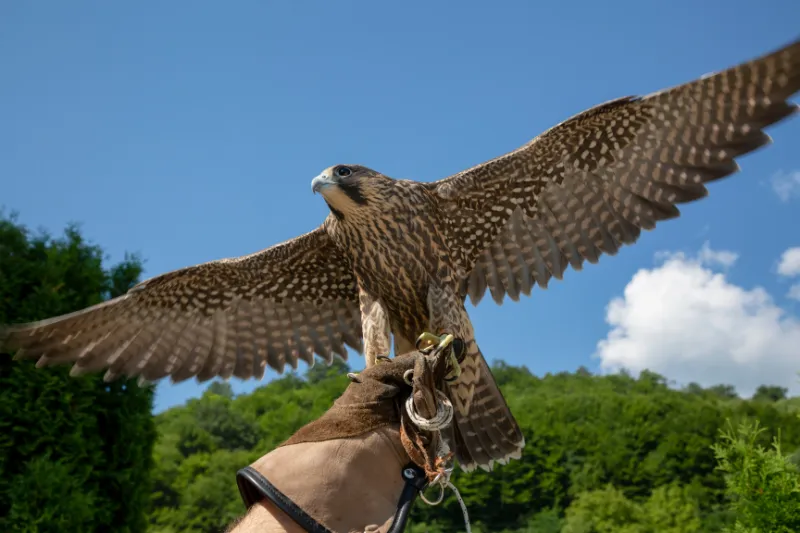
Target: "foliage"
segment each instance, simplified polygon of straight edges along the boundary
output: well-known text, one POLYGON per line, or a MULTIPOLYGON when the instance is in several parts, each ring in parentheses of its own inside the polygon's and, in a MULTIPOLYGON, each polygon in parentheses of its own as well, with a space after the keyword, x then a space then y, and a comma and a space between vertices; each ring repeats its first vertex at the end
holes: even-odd
POLYGON ((628 499, 621 490, 609 485, 604 488, 580 494, 566 512, 566 519, 561 533, 693 533, 703 531, 701 524, 697 502, 687 488, 674 484, 656 488, 648 499, 641 503, 628 499))
POLYGON ((756 422, 742 422, 735 432, 731 426, 721 433, 721 441, 713 446, 720 470, 724 472, 727 489, 732 499, 732 508, 736 515, 735 527, 729 531, 737 533, 784 533, 800 531, 800 468, 782 453, 780 443, 775 439, 770 450, 756 443, 763 430, 756 422))
MULTIPOLYGON (((465 499, 475 531, 489 531, 553 533, 586 531, 659 532, 719 532, 732 522, 724 475, 718 468, 713 446, 726 417, 738 422, 753 417, 770 421, 769 428, 781 428, 783 444, 795 450, 800 444, 800 420, 773 402, 730 397, 728 386, 679 391, 668 387, 665 378, 647 371, 636 378, 626 374, 595 376, 585 370, 537 377, 525 368, 497 362, 493 365, 493 371, 526 436, 527 443, 522 459, 497 467, 492 473, 455 471, 453 479, 465 499)), ((235 483, 235 472, 278 445, 300 427, 323 413, 346 387, 348 366, 340 361, 332 368, 317 364, 303 378, 293 373, 275 380, 249 394, 234 396, 221 385, 212 385, 202 397, 157 415, 156 485, 150 530, 175 533, 220 531, 244 510, 235 483)), ((463 530, 463 517, 454 496, 448 495, 440 506, 415 505, 409 527, 414 533, 463 530)), ((764 444, 777 435, 777 429, 770 429, 755 439, 764 444)))
POLYGON ((788 389, 784 387, 761 385, 757 389, 753 396, 753 400, 775 402, 786 399, 788 391, 788 389))
MULTIPOLYGON (((152 415, 152 388, 140 388, 132 381, 103 382, 102 376, 70 377, 66 367, 35 368, 34 361, 14 361, 6 354, 0 356, 0 531, 75 532, 97 531, 136 532, 145 530, 150 493, 149 477, 152 464, 152 447, 156 435, 152 415)), ((127 291, 138 280, 142 266, 136 257, 129 257, 109 270, 102 269, 102 250, 85 242, 76 227, 69 227, 61 238, 32 234, 12 218, 0 216, 0 323, 31 321, 73 311, 127 291)))

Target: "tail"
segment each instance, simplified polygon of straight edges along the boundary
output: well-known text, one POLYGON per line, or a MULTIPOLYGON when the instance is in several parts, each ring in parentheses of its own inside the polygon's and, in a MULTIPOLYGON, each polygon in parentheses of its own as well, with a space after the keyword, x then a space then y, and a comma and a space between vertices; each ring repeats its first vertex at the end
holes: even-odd
POLYGON ((466 416, 456 407, 453 422, 444 435, 458 462, 466 472, 479 467, 487 471, 491 471, 495 463, 505 464, 511 459, 520 459, 525 443, 524 436, 499 389, 480 350, 474 355, 479 371, 479 378, 475 386, 466 416))

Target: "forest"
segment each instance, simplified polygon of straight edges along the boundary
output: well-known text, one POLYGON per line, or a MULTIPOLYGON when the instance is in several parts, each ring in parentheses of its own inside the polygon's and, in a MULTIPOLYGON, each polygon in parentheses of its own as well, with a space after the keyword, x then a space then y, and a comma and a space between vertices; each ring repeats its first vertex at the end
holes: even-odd
MULTIPOLYGON (((734 517, 720 460, 724 456, 735 464, 742 460, 736 447, 753 439, 768 450, 780 427, 780 445, 788 451, 800 447, 800 423, 782 389, 763 386, 752 400, 740 400, 728 387, 673 389, 657 374, 594 376, 584 370, 538 378, 523 368, 496 362, 492 368, 526 435, 527 444, 521 461, 514 461, 491 472, 456 473, 453 478, 467 504, 471 519, 480 531, 581 532, 694 532, 721 531, 734 517), (725 431, 733 441, 726 449, 725 431), (761 431, 753 426, 758 419, 761 431)), ((289 375, 245 395, 234 397, 228 383, 214 382, 203 396, 155 417, 159 438, 155 446, 154 495, 150 524, 154 532, 218 531, 243 511, 231 473, 274 447, 302 425, 323 413, 347 385, 347 366, 341 362, 332 367, 316 366, 303 376, 289 375)), ((411 531, 447 532, 463 530, 462 514, 452 494, 440 506, 431 508, 418 501, 413 514, 411 531)), ((795 506, 793 527, 800 527, 800 510, 795 506)), ((799 493, 782 503, 800 505, 799 493)))
MULTIPOLYGON (((492 363, 493 372, 528 441, 522 458, 489 472, 455 473, 452 479, 465 499, 474 532, 598 533, 719 532, 755 533, 800 531, 800 398, 788 398, 785 389, 764 384, 751 399, 740 398, 731 385, 677 387, 656 373, 596 375, 581 367, 574 372, 536 376, 524 367, 510 366, 499 360, 492 363)), ((7 355, 0 356, 0 531, 61 532, 110 531, 162 533, 220 532, 245 511, 235 484, 235 472, 276 446, 307 422, 321 415, 347 386, 347 364, 341 361, 282 376, 248 394, 234 395, 228 383, 213 381, 201 397, 152 416, 153 386, 138 387, 132 379, 105 384, 100 376, 69 377, 67 368, 36 369, 32 361, 15 361, 7 355)), ((85 241, 75 226, 58 237, 30 232, 13 217, 0 217, 0 323, 27 321, 68 312, 124 292, 140 278, 142 262, 134 255, 106 268, 102 249, 85 241)), ((464 531, 463 517, 452 493, 435 508, 417 501, 408 529, 414 533, 464 531)))

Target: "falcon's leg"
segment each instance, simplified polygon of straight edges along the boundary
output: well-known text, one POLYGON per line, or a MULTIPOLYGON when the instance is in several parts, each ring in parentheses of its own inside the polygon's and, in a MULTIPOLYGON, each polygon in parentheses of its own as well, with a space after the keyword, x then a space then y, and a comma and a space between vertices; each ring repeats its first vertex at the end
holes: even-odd
POLYGON ((395 356, 408 353, 415 350, 415 343, 410 340, 403 337, 401 335, 395 334, 394 337, 394 346, 395 356))
POLYGON ((458 411, 464 415, 469 412, 476 385, 481 376, 481 371, 478 360, 481 356, 474 338, 474 331, 470 320, 463 303, 452 290, 431 283, 428 293, 429 320, 431 332, 436 335, 451 334, 465 343, 463 360, 461 364, 461 374, 458 379, 451 383, 450 389, 453 393, 453 402, 458 411))
POLYGON ((510 458, 520 458, 525 438, 505 401, 474 338, 474 331, 462 299, 450 288, 431 285, 427 296, 431 330, 436 334, 448 333, 463 340, 465 346, 460 375, 448 385, 449 396, 455 408, 454 421, 446 437, 460 464, 466 470, 471 470, 478 466, 489 471, 495 462, 504 463, 510 458))
POLYGON ((382 302, 359 287, 359 299, 362 322, 362 328, 364 343, 364 353, 367 369, 375 364, 378 356, 386 356, 390 355, 391 339, 391 331, 388 311, 382 302))

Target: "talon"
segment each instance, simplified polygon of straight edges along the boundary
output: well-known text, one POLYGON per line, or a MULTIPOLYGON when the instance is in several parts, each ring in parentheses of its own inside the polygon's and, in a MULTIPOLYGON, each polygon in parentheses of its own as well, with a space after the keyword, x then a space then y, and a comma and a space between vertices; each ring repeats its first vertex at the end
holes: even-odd
POLYGON ((457 339, 451 334, 445 334, 438 336, 429 332, 424 332, 418 338, 416 342, 416 349, 426 354, 431 352, 429 351, 435 347, 439 351, 451 346, 449 357, 450 361, 451 370, 444 379, 449 382, 455 381, 461 374, 461 370, 460 363, 464 355, 464 344, 461 339, 457 339))
POLYGON ((437 348, 441 350, 445 348, 451 344, 454 340, 454 336, 451 334, 446 334, 439 338, 440 342, 438 344, 437 348))
MULTIPOLYGON (((456 380, 461 374, 460 362, 458 356, 455 352, 457 345, 454 344, 451 348, 449 355, 451 370, 445 377, 445 381, 451 382, 456 380)), ((456 340, 452 334, 447 334, 441 336, 437 349, 440 350, 444 349, 451 345, 456 340)), ((459 341, 462 346, 464 345, 459 341)))
POLYGON ((461 369, 459 360, 455 353, 451 350, 449 355, 451 367, 451 371, 444 377, 445 381, 450 382, 455 381, 461 374, 461 369))
POLYGON ((428 332, 425 332, 420 335, 416 341, 415 346, 418 351, 423 351, 439 344, 441 341, 440 337, 432 333, 428 332))
POLYGON ((361 381, 358 373, 355 373, 351 372, 346 374, 346 375, 351 382, 356 383, 361 383, 361 381))
POLYGON ((453 342, 454 338, 452 334, 444 334, 439 336, 429 332, 423 332, 418 338, 415 344, 417 350, 422 351, 435 347, 440 350, 445 348, 453 342))
POLYGON ((393 362, 391 358, 389 356, 385 355, 377 355, 376 358, 376 363, 380 362, 389 363, 393 362))
POLYGON ((459 338, 455 338, 452 343, 452 349, 459 363, 463 362, 466 355, 465 344, 463 340, 459 338))

